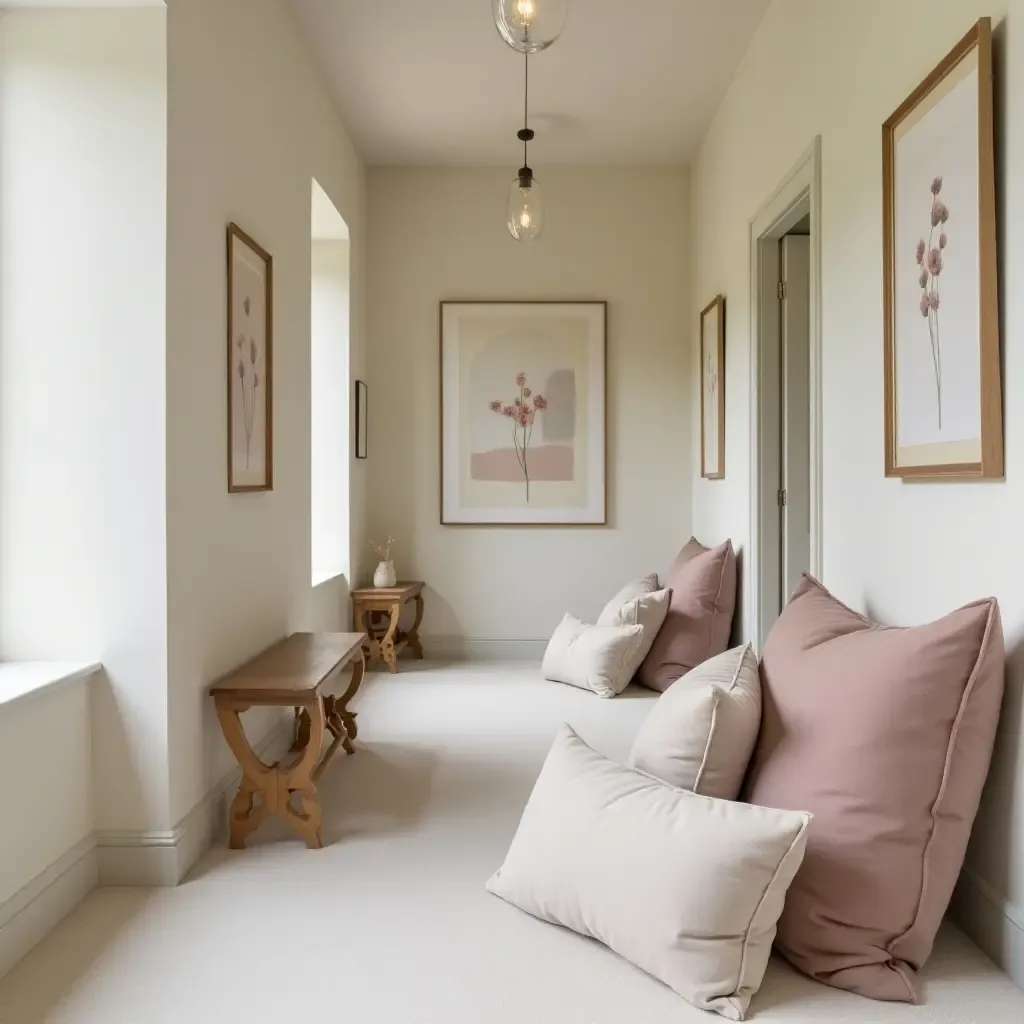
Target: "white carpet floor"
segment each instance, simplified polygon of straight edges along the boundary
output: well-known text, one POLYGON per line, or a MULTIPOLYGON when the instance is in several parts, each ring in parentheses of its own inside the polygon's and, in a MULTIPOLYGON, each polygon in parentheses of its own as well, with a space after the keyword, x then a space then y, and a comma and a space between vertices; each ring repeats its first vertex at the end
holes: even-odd
MULTIPOLYGON (((313 853, 273 824, 263 826, 244 853, 215 850, 198 866, 191 880, 175 890, 98 890, 0 984, 0 1023, 7 1024, 283 1024, 290 1021, 357 1022, 361 1024, 685 1024, 715 1020, 593 941, 532 919, 483 891, 484 880, 499 866, 556 727, 567 720, 595 747, 621 760, 654 696, 638 690, 611 702, 540 680, 530 666, 427 666, 405 663, 397 677, 371 674, 358 703, 360 735, 358 754, 336 762, 323 780, 327 849, 313 853)), ((925 974, 923 1006, 883 1005, 818 985, 776 961, 751 1007, 752 1018, 769 1024, 1005 1024, 1024 1020, 1024 995, 959 933, 947 926, 925 974)))

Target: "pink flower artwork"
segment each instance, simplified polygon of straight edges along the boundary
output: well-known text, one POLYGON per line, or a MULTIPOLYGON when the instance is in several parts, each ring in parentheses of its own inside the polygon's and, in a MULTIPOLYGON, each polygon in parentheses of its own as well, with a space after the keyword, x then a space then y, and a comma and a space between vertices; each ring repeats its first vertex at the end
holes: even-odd
MULTIPOLYGON (((246 442, 246 469, 250 468, 252 435, 254 431, 257 397, 257 392, 260 386, 260 378, 255 369, 259 350, 255 339, 251 337, 247 339, 244 334, 240 334, 237 340, 237 347, 240 353, 244 352, 248 340, 248 352, 253 371, 248 374, 244 358, 240 355, 238 363, 238 373, 242 402, 243 420, 246 442)), ((243 307, 248 321, 251 306, 251 299, 247 296, 243 302, 243 307)))
POLYGON ((944 227, 948 222, 950 214, 948 206, 939 198, 943 185, 943 178, 939 175, 933 179, 930 190, 932 198, 930 213, 930 231, 927 241, 922 237, 917 243, 915 254, 916 265, 920 268, 919 283, 921 290, 919 305, 921 316, 927 320, 935 380, 938 429, 942 429, 942 371, 940 329, 940 300, 939 281, 944 269, 944 253, 948 244, 948 236, 944 227), (934 245, 936 228, 940 229, 937 244, 934 245))
POLYGON ((538 414, 548 409, 548 400, 541 394, 535 394, 527 385, 527 375, 523 371, 515 376, 515 382, 520 394, 510 403, 504 403, 499 398, 490 402, 489 407, 492 412, 512 420, 513 442, 517 460, 523 475, 526 493, 526 502, 530 499, 529 453, 533 430, 538 414))

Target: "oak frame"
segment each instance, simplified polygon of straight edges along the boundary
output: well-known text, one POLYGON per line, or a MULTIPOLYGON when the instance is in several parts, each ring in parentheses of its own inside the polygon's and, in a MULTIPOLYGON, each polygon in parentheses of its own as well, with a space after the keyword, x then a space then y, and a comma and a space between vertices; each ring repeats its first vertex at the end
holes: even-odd
POLYGON ((227 417, 227 481, 229 493, 253 493, 273 491, 273 318, 274 311, 273 294, 273 257, 235 223, 231 221, 227 226, 226 240, 227 268, 227 324, 226 347, 227 371, 226 411, 227 417), (266 264, 266 308, 265 313, 266 339, 264 399, 266 426, 265 451, 266 478, 264 483, 259 485, 236 484, 233 479, 233 462, 232 457, 234 434, 233 415, 233 385, 234 375, 233 336, 233 299, 234 295, 233 248, 236 240, 247 246, 266 264))
POLYGON ((726 477, 725 444, 726 424, 725 351, 726 329, 726 301, 724 296, 719 293, 700 313, 700 343, 701 369, 699 381, 700 388, 701 446, 701 477, 710 480, 722 480, 726 477), (705 353, 704 344, 704 320, 716 307, 719 315, 716 358, 719 384, 718 431, 718 473, 708 473, 705 461, 706 439, 705 429, 704 364, 705 353))
POLYGON ((583 299, 558 300, 554 299, 528 300, 506 299, 446 299, 438 303, 438 375, 439 409, 438 432, 439 458, 439 485, 438 496, 440 525, 457 529, 478 528, 484 529, 518 527, 530 529, 543 528, 563 528, 586 529, 604 528, 609 525, 608 508, 609 462, 608 367, 608 304, 606 300, 583 299), (587 523, 541 522, 530 523, 514 522, 461 523, 446 521, 444 503, 444 425, 445 417, 444 394, 444 310, 446 306, 463 304, 478 305, 531 305, 535 306, 594 305, 601 306, 603 313, 603 390, 604 418, 603 441, 604 449, 603 466, 604 484, 602 517, 600 521, 587 523))
POLYGON ((981 18, 882 126, 883 196, 885 476, 910 479, 1001 479, 1004 475, 1004 440, 1003 436, 995 165, 992 34, 990 18, 981 18), (896 400, 895 245, 895 133, 899 125, 976 49, 978 58, 979 168, 979 245, 981 462, 898 466, 897 462, 896 400))

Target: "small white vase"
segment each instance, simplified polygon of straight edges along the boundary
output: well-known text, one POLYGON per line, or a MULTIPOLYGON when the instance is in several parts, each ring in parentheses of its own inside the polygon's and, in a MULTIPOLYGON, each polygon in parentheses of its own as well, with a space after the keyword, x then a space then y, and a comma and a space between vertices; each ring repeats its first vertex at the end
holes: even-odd
POLYGON ((394 566, 394 561, 381 561, 376 568, 373 578, 374 587, 379 588, 387 588, 394 587, 397 581, 394 566))

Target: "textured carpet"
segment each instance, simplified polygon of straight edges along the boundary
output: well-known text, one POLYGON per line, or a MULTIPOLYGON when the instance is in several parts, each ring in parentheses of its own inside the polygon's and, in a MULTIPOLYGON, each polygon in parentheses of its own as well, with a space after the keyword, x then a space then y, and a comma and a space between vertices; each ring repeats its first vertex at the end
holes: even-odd
MULTIPOLYGON (((358 705, 361 729, 358 754, 335 763, 322 783, 328 848, 312 853, 271 824, 263 827, 242 854, 216 849, 200 864, 189 882, 175 890, 98 890, 0 984, 1 1024, 281 1024, 292 1021, 353 1021, 362 1024, 688 1024, 715 1020, 596 943, 532 919, 485 892, 482 883, 501 862, 554 732, 561 721, 569 721, 589 743, 620 760, 654 697, 640 690, 611 701, 537 679, 536 670, 522 666, 404 667, 397 677, 370 676, 358 705)), ((883 1005, 825 988, 775 961, 751 1008, 752 1019, 777 1024, 1004 1024, 1024 1020, 1024 995, 957 931, 947 927, 925 975, 924 1006, 883 1005)))

